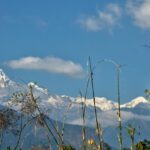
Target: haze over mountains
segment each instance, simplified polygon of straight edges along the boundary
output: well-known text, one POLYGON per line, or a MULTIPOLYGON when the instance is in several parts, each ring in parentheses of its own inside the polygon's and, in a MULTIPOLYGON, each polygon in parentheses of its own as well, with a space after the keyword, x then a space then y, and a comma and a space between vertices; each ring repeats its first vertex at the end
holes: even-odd
MULTIPOLYGON (((0 105, 9 107, 11 103, 10 98, 14 92, 24 92, 28 90, 28 86, 31 85, 33 88, 33 92, 35 97, 39 97, 38 100, 38 104, 41 110, 48 116, 52 119, 61 123, 67 124, 71 126, 82 126, 82 101, 84 100, 79 97, 74 98, 64 95, 49 95, 48 90, 40 87, 32 82, 27 85, 23 85, 15 82, 10 79, 5 74, 1 68, 0 70, 0 105)), ((132 124, 137 129, 136 140, 148 138, 146 139, 150 138, 148 131, 150 131, 150 103, 143 97, 140 96, 127 103, 121 105, 122 115, 122 120, 124 128, 123 130, 125 141, 128 146, 129 140, 126 132, 126 128, 128 124, 132 124)), ((117 140, 118 131, 117 126, 118 125, 117 118, 117 110, 118 104, 115 102, 108 99, 104 97, 96 97, 96 103, 98 115, 99 122, 100 122, 104 131, 104 140, 111 145, 115 147, 118 141, 117 140), (113 138, 112 139, 112 135, 115 136, 117 137, 113 138)), ((95 128, 95 121, 93 103, 92 99, 86 99, 86 126, 90 128, 95 128)), ((19 106, 11 107, 17 111, 19 110, 19 106)), ((76 132, 78 135, 78 127, 76 132)), ((92 132, 95 130, 91 130, 92 132)))

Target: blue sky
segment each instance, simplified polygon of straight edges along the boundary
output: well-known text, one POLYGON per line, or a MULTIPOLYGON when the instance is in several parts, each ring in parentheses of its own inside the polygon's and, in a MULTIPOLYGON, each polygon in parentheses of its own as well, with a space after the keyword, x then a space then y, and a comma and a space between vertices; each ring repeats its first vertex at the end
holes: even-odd
MULTIPOLYGON (((22 1, 16 0, 12 1, 8 0, 0 0, 0 66, 14 81, 29 83, 27 82, 33 81, 42 86, 48 88, 50 93, 60 94, 64 94, 72 96, 77 96, 79 90, 84 91, 85 81, 86 64, 88 56, 91 56, 93 65, 97 63, 97 61, 107 58, 116 61, 117 63, 126 65, 121 69, 121 92, 122 102, 128 101, 138 96, 144 95, 144 90, 150 87, 149 79, 150 75, 149 65, 150 49, 144 46, 150 44, 150 0, 128 0, 124 1, 117 0, 111 1, 107 0, 103 1, 93 0, 54 0, 56 1, 48 0, 30 0, 22 1)), ((94 73, 95 85, 95 91, 97 96, 103 96, 115 100, 116 96, 116 74, 114 66, 108 63, 105 63, 98 65, 94 73)))

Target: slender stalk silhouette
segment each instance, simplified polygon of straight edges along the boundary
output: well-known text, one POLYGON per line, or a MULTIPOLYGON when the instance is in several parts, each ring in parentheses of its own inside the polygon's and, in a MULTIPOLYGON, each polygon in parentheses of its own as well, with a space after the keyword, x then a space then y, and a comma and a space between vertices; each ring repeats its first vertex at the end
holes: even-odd
POLYGON ((102 150, 102 146, 101 135, 100 133, 101 133, 100 129, 101 131, 100 127, 100 123, 99 125, 98 119, 96 105, 95 93, 94 88, 94 81, 93 74, 93 70, 91 62, 91 58, 89 56, 89 62, 90 76, 91 83, 92 93, 93 100, 94 106, 95 119, 96 125, 96 131, 98 138, 98 139, 100 150, 102 150))

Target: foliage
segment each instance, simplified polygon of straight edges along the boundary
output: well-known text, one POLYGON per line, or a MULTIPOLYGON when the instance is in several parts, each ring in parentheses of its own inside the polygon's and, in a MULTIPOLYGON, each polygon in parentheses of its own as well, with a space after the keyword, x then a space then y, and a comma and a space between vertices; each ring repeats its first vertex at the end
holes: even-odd
POLYGON ((150 141, 149 141, 145 139, 144 141, 139 141, 136 145, 136 150, 150 150, 150 141))

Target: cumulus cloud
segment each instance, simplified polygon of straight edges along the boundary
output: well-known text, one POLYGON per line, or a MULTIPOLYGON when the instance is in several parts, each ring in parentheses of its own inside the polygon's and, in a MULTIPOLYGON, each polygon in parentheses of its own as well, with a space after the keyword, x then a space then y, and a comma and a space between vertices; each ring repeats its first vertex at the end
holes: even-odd
POLYGON ((82 78, 84 76, 84 72, 82 66, 79 64, 75 63, 71 61, 67 61, 59 58, 53 57, 39 58, 41 57, 26 57, 16 60, 12 60, 8 62, 6 62, 7 66, 8 66, 14 69, 25 69, 36 70, 40 70, 47 71, 51 73, 64 74, 73 77, 78 78, 82 78))
POLYGON ((122 12, 121 7, 117 4, 108 4, 105 9, 104 11, 98 10, 96 15, 83 17, 78 20, 82 27, 83 27, 90 31, 99 31, 106 28, 107 29, 112 30, 115 26, 119 25, 119 21, 121 17, 122 12))
POLYGON ((136 25, 144 29, 150 29, 150 0, 128 0, 127 7, 127 9, 129 13, 132 17, 133 18, 136 25))

